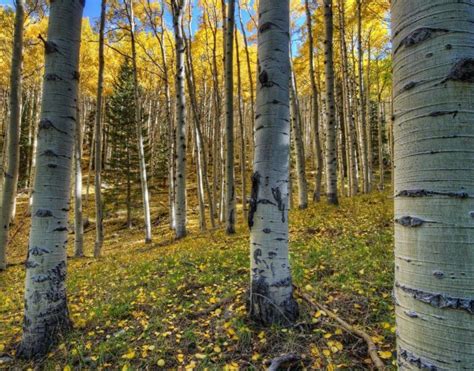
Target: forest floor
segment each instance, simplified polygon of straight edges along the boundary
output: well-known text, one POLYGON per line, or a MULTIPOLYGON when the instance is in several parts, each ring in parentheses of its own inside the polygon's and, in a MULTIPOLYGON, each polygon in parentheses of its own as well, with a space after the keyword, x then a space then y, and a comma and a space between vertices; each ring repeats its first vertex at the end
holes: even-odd
MULTIPOLYGON (((227 237, 222 229, 200 233, 194 217, 188 238, 174 242, 164 213, 158 213, 167 205, 154 205, 154 243, 144 245, 142 228, 126 229, 121 213, 109 218, 106 225, 106 239, 103 258, 91 259, 94 235, 93 225, 86 229, 86 258, 70 258, 68 265, 68 284, 69 306, 74 328, 40 364, 43 368, 63 370, 101 368, 128 370, 168 368, 227 369, 263 369, 273 358, 282 354, 295 353, 301 356, 300 367, 321 369, 372 369, 372 364, 364 341, 344 331, 322 311, 315 310, 298 297, 300 312, 299 324, 293 328, 260 328, 246 317, 245 299, 249 278, 249 254, 248 231, 241 222, 236 235, 227 237)), ((390 369, 395 363, 395 331, 392 297, 393 261, 392 200, 387 192, 342 199, 339 207, 329 206, 322 202, 305 210, 293 210, 290 215, 290 250, 294 283, 303 292, 329 308, 346 321, 369 334, 378 347, 378 354, 390 369)), ((9 257, 13 265, 0 275, 0 361, 0 367, 34 368, 33 364, 13 361, 14 346, 20 340, 23 304, 24 267, 21 263, 25 253, 28 230, 20 217, 13 231, 18 230, 9 257)), ((26 207, 26 198, 19 203, 19 216, 26 207)))

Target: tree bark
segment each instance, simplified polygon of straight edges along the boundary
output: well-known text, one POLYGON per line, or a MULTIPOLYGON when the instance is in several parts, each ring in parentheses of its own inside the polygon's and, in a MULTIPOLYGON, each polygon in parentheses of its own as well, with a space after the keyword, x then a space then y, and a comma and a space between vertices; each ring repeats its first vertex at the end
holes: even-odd
POLYGON ((225 117, 226 157, 225 167, 226 165, 225 177, 226 205, 225 209, 226 215, 226 234, 235 234, 235 223, 236 211, 234 169, 234 117, 233 96, 234 92, 233 65, 233 47, 235 12, 235 0, 229 0, 227 8, 227 17, 225 31, 225 95, 225 104, 226 108, 225 117))
POLYGON ((314 43, 311 13, 309 5, 309 0, 305 0, 306 23, 308 35, 309 51, 309 70, 312 94, 312 123, 314 131, 315 152, 316 164, 316 171, 315 188, 313 196, 313 201, 319 202, 320 200, 322 180, 323 164, 323 154, 321 145, 320 132, 318 95, 318 90, 315 76, 314 59, 314 43))
POLYGON ((181 25, 185 7, 188 0, 172 0, 173 23, 175 36, 176 66, 175 86, 176 94, 176 142, 175 146, 176 154, 176 188, 175 201, 176 223, 175 234, 178 239, 186 236, 186 137, 185 114, 185 63, 184 57, 185 49, 184 39, 181 25))
POLYGON ((35 176, 30 235, 26 268, 25 308, 22 339, 16 353, 17 357, 30 359, 44 356, 62 333, 68 330, 71 326, 68 312, 65 281, 66 277, 66 248, 68 233, 69 194, 76 119, 76 110, 79 79, 78 69, 82 14, 84 2, 79 0, 68 0, 51 2, 48 31, 48 37, 45 43, 45 71, 43 83, 42 111, 38 136, 37 169, 35 176))
POLYGON ((290 135, 289 112, 289 84, 290 74, 289 51, 289 0, 259 0, 258 58, 258 73, 255 138, 254 172, 252 178, 252 188, 249 215, 249 222, 251 245, 251 285, 249 309, 250 315, 253 319, 265 325, 277 324, 290 325, 298 316, 298 306, 293 297, 293 291, 288 254, 288 177, 290 135))
POLYGON ((335 103, 334 92, 334 75, 333 52, 333 21, 332 0, 324 0, 325 40, 325 61, 326 83, 326 190, 327 200, 329 204, 338 204, 337 185, 337 158, 336 135, 335 103))
POLYGON ((363 62, 362 35, 362 0, 357 0, 357 24, 358 42, 357 46, 358 54, 358 74, 359 96, 359 122, 360 124, 359 135, 361 154, 360 154, 363 179, 363 189, 364 193, 370 192, 370 182, 368 158, 367 137, 367 126, 368 124, 366 114, 365 97, 364 93, 363 62))
POLYGON ((74 153, 74 167, 75 171, 74 190, 74 199, 75 203, 74 212, 74 253, 75 257, 81 257, 84 255, 83 246, 84 239, 83 216, 82 193, 82 169, 81 165, 82 153, 82 128, 79 111, 79 106, 78 104, 76 116, 77 120, 76 123, 74 153))
POLYGON ((298 205, 299 209, 306 209, 308 205, 307 183, 305 165, 305 155, 304 146, 302 138, 301 125, 301 119, 299 102, 295 86, 296 82, 296 77, 294 76, 294 72, 291 72, 290 93, 291 111, 292 131, 291 136, 293 140, 296 158, 296 175, 298 186, 298 205))
POLYGON ((23 35, 24 11, 24 5, 23 0, 15 0, 16 4, 16 11, 14 31, 12 60, 10 80, 10 90, 9 103, 10 115, 6 146, 6 165, 5 170, 0 173, 0 182, 2 185, 1 193, 0 230, 0 271, 6 269, 6 250, 8 242, 10 222, 11 222, 17 190, 20 157, 19 146, 21 127, 22 83, 21 79, 22 67, 23 35))
POLYGON ((145 228, 145 243, 152 243, 151 223, 150 206, 148 185, 143 138, 142 122, 141 107, 139 91, 136 45, 135 36, 135 25, 133 5, 133 0, 129 0, 129 5, 126 4, 130 27, 130 32, 132 52, 133 75, 134 81, 135 111, 135 116, 137 136, 137 143, 139 159, 141 189, 142 193, 145 228))
POLYGON ((99 52, 98 56, 99 62, 96 111, 95 124, 95 199, 96 221, 96 236, 94 250, 94 257, 99 257, 101 253, 104 238, 103 223, 103 207, 101 193, 102 179, 101 175, 102 171, 102 111, 104 68, 104 35, 106 11, 106 0, 101 0, 101 7, 99 33, 99 52))
POLYGON ((474 364, 474 270, 474 258, 472 241, 474 226, 474 165, 473 159, 474 137, 474 40, 472 34, 472 25, 474 21, 474 5, 473 1, 417 0, 392 0, 392 25, 394 108, 395 182, 395 283, 394 292, 396 307, 398 365, 400 369, 415 370, 470 370, 474 364))

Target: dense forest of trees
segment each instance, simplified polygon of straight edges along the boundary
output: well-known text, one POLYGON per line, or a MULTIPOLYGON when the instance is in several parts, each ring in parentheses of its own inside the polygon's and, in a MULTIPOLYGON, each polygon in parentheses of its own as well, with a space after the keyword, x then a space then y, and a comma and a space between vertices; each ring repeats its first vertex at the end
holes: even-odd
MULTIPOLYGON (((207 0, 101 0, 92 18, 83 18, 84 0, 27 1, 15 0, 12 6, 0 6, 0 113, 0 271, 8 272, 11 246, 22 224, 29 226, 28 246, 23 246, 26 270, 22 337, 15 352, 17 359, 38 359, 46 355, 73 326, 68 310, 67 267, 69 234, 74 232, 73 257, 104 257, 104 246, 117 237, 108 231, 107 223, 118 218, 124 230, 140 229, 143 243, 154 246, 164 241, 155 228, 164 225, 173 232, 175 241, 210 230, 224 229, 228 239, 243 229, 249 239, 250 275, 246 310, 254 326, 297 327, 301 310, 290 266, 290 210, 305 210, 326 203, 336 210, 343 200, 390 191, 394 198, 394 307, 397 329, 397 364, 400 369, 470 369, 474 363, 474 312, 473 209, 472 122, 474 101, 474 38, 472 34, 474 2, 449 0, 207 0), (95 236, 93 247, 85 242, 86 229, 95 236), (16 205, 24 197, 28 205, 16 205)), ((382 352, 366 334, 332 313, 339 326, 366 341, 372 367, 383 369, 382 352)), ((270 370, 302 360, 297 355, 288 354, 271 362, 270 370)))

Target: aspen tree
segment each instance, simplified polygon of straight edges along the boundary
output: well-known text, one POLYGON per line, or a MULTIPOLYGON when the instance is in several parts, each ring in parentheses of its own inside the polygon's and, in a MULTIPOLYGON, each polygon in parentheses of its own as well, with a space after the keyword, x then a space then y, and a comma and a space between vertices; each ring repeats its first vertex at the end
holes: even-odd
POLYGON ((101 253, 104 237, 103 224, 103 220, 102 187, 102 119, 104 67, 104 35, 106 11, 106 0, 101 0, 101 8, 99 30, 99 52, 98 56, 99 62, 98 78, 96 104, 95 131, 95 199, 96 221, 96 236, 94 250, 94 257, 99 257, 101 253))
POLYGON ((6 250, 8 242, 9 231, 17 190, 20 156, 20 145, 19 147, 21 125, 22 85, 21 77, 22 69, 23 35, 24 11, 24 4, 23 0, 15 0, 16 12, 15 19, 13 43, 12 64, 10 78, 10 90, 9 103, 10 115, 8 125, 8 133, 5 151, 6 157, 6 166, 0 175, 0 219, 0 270, 6 269, 6 250))
POLYGON ((84 4, 82 0, 58 0, 51 2, 47 41, 44 41, 45 53, 45 72, 43 82, 42 110, 38 136, 37 165, 35 176, 30 235, 26 265, 25 308, 22 339, 16 353, 17 357, 30 359, 44 356, 62 333, 70 329, 71 325, 68 310, 66 292, 66 248, 68 232, 69 195, 74 138, 79 77, 78 67, 81 29, 81 21, 84 4))
POLYGON ((394 193, 395 199, 395 279, 394 292, 396 307, 398 365, 401 370, 468 370, 474 365, 474 256, 473 252, 474 208, 474 164, 473 160, 474 137, 474 41, 472 30, 474 19, 474 2, 450 0, 392 0, 392 30, 394 94, 393 98, 395 171, 394 193))
POLYGON ((252 318, 263 324, 290 324, 298 317, 298 305, 294 299, 288 252, 288 193, 290 132, 289 113, 289 90, 290 72, 289 49, 289 0, 259 0, 258 53, 258 72, 255 135, 254 171, 252 178, 252 186, 249 215, 251 258, 251 283, 249 311, 252 318))
POLYGON ((332 0, 324 0, 325 39, 325 62, 326 84, 326 172, 326 191, 328 204, 338 204, 337 189, 337 159, 336 136, 335 100, 334 95, 334 74, 333 51, 333 21, 332 0))
POLYGON ((185 46, 182 28, 182 20, 187 0, 172 0, 171 5, 173 16, 173 24, 175 37, 176 67, 175 85, 176 97, 176 112, 175 116, 176 122, 176 141, 175 145, 176 155, 176 186, 175 203, 176 221, 175 232, 176 238, 181 238, 186 236, 186 143, 185 110, 186 106, 185 97, 185 46))
POLYGON ((226 160, 225 164, 226 168, 225 174, 226 204, 225 210, 226 214, 226 230, 227 234, 235 234, 235 225, 236 211, 234 169, 234 120, 233 116, 234 112, 233 101, 233 97, 234 91, 233 87, 234 83, 233 76, 233 49, 235 10, 235 0, 228 0, 226 25, 225 30, 225 113, 226 153, 226 160))
POLYGON ((316 162, 316 179, 315 188, 313 196, 314 201, 319 202, 321 193, 322 176, 323 168, 323 155, 320 136, 319 109, 319 102, 318 104, 319 94, 315 76, 314 57, 314 42, 311 9, 310 11, 309 0, 305 0, 306 23, 308 35, 309 49, 309 70, 312 95, 311 97, 312 101, 312 122, 314 133, 314 143, 316 162))

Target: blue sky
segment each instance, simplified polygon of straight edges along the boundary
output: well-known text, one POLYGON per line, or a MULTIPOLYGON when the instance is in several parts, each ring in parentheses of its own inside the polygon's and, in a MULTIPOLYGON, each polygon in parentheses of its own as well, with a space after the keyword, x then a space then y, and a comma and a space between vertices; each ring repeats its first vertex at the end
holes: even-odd
MULTIPOLYGON (((100 0, 86 0, 86 5, 84 11, 84 16, 87 17, 93 18, 98 16, 100 12, 100 0)), ((4 5, 6 4, 12 6, 13 4, 13 0, 0 0, 0 5, 4 5)))

